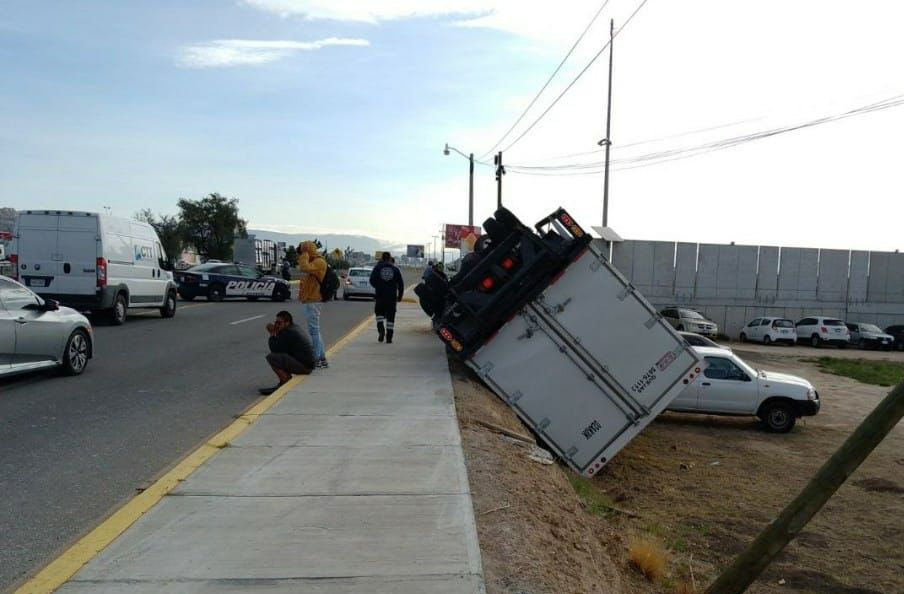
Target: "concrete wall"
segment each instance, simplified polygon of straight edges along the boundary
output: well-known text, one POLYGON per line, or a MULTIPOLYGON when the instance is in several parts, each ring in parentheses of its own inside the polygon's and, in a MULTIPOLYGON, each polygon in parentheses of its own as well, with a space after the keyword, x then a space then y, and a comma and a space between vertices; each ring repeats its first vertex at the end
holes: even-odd
POLYGON ((808 315, 828 315, 851 321, 873 322, 883 327, 893 324, 904 324, 904 254, 895 253, 766 246, 747 246, 630 240, 614 244, 612 259, 614 265, 657 307, 676 304, 689 306, 699 310, 719 324, 722 333, 735 338, 746 321, 766 314, 797 320, 808 315))

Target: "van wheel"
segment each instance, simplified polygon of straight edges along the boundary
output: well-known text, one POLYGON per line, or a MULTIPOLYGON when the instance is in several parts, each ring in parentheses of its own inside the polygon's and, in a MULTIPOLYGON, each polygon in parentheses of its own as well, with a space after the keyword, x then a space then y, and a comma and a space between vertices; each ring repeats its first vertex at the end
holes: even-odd
POLYGON ((770 345, 772 341, 770 336, 766 335, 763 339, 763 344, 768 346, 769 345, 770 345))
POLYGON ((89 351, 89 340, 85 331, 81 329, 76 329, 70 336, 67 342, 63 355, 63 370, 66 375, 79 375, 84 371, 88 363, 89 351))
POLYGON ((821 341, 818 335, 817 334, 813 334, 810 339, 810 343, 812 347, 817 348, 821 345, 821 341))
POLYGON ((167 295, 166 300, 164 304, 160 309, 161 317, 166 318, 171 318, 175 316, 176 310, 176 294, 171 291, 167 295))
POLYGON ((739 338, 741 343, 746 343, 747 341, 747 337, 745 333, 741 333, 739 338))
POLYGON ((110 320, 113 325, 121 325, 125 323, 127 316, 127 301, 125 295, 122 293, 118 293, 114 300, 113 306, 109 314, 110 320))
POLYGON ((787 433, 793 428, 796 422, 796 417, 792 408, 787 402, 776 401, 769 404, 762 410, 761 417, 768 431, 775 433, 787 433))
POLYGON ((212 302, 219 302, 223 301, 224 297, 224 287, 219 284, 215 284, 209 287, 208 294, 208 300, 212 302))

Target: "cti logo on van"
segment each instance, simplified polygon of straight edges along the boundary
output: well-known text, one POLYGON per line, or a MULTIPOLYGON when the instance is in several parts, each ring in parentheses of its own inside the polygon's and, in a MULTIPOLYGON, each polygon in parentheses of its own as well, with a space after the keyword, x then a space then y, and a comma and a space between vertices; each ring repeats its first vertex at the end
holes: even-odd
POLYGON ((153 259, 153 254, 151 248, 146 246, 139 246, 134 246, 135 256, 135 260, 138 261, 144 259, 153 259))
POLYGON ((275 281, 229 281, 226 287, 226 293, 229 295, 268 295, 272 293, 275 286, 275 281))

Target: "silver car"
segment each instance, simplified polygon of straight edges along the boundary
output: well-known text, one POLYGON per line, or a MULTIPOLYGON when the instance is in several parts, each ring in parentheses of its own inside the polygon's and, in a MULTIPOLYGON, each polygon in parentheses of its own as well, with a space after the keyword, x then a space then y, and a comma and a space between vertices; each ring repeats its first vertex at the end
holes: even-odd
POLYGON ((42 369, 58 367, 69 375, 80 375, 85 369, 94 349, 92 327, 87 318, 73 309, 59 306, 55 300, 43 299, 24 286, 9 278, 0 275, 0 376, 22 373, 42 369))
POLYGON ((348 273, 343 285, 343 299, 348 300, 352 297, 362 297, 375 298, 375 289, 370 284, 370 276, 372 269, 368 267, 353 267, 348 270, 348 273))

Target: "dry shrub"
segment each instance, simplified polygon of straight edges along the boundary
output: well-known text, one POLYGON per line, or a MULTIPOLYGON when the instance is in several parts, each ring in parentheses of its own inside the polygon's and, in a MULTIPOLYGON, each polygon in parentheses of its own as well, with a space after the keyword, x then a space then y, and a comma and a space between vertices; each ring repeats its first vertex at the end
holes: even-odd
POLYGON ((650 582, 659 583, 664 575, 667 563, 667 554, 665 548, 657 541, 643 537, 633 537, 629 542, 629 562, 639 569, 647 578, 650 582))
POLYGON ((673 594, 699 594, 694 584, 692 582, 682 581, 677 582, 673 590, 673 594))

